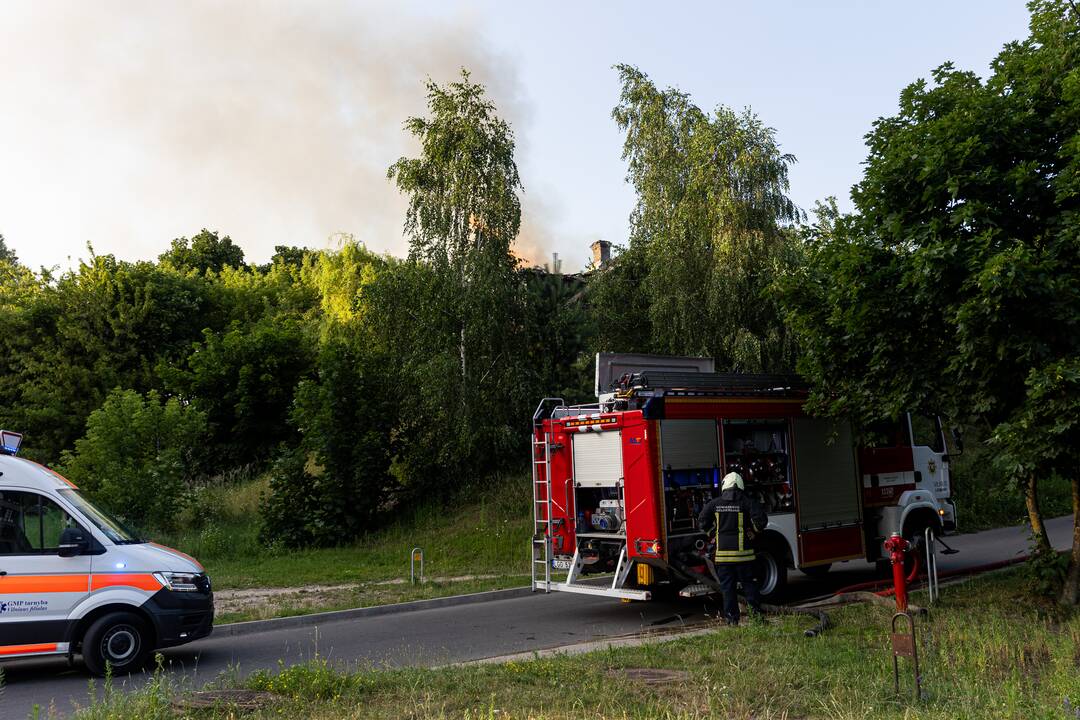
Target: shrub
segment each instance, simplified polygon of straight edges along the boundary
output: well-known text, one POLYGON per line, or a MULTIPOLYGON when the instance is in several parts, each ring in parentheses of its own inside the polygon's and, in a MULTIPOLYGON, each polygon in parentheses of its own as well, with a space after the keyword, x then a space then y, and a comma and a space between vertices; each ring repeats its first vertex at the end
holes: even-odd
POLYGON ((88 416, 85 436, 76 441, 74 452, 65 451, 59 469, 74 482, 123 518, 135 524, 166 528, 171 527, 182 504, 185 488, 206 435, 206 419, 204 414, 172 398, 164 402, 154 390, 144 396, 137 392, 117 388, 107 396, 103 405, 88 416))
POLYGON ((302 382, 298 389, 292 419, 302 438, 297 445, 285 449, 271 471, 270 493, 264 504, 262 538, 266 543, 282 543, 291 547, 310 545, 334 545, 351 541, 370 528, 380 510, 392 499, 397 486, 390 472, 392 454, 391 431, 396 415, 391 398, 395 397, 385 359, 369 351, 361 341, 338 339, 328 341, 320 354, 318 379, 302 382))

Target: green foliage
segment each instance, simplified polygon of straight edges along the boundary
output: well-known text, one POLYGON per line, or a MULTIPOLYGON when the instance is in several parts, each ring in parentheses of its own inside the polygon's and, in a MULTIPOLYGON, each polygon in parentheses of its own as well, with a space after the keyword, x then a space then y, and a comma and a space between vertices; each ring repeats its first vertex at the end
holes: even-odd
POLYGON ((204 342, 195 347, 186 361, 186 369, 163 364, 159 371, 167 385, 207 415, 214 454, 206 459, 208 470, 215 472, 238 466, 265 461, 279 444, 292 434, 287 422, 295 388, 302 379, 311 373, 315 360, 314 338, 296 316, 280 314, 261 318, 245 325, 235 321, 226 332, 204 331, 204 342))
POLYGON ((947 63, 933 72, 933 86, 919 80, 903 91, 898 116, 878 120, 868 138, 870 151, 864 179, 852 192, 859 214, 827 224, 812 245, 810 266, 793 278, 787 299, 792 319, 807 347, 801 370, 817 382, 816 406, 830 412, 862 416, 898 413, 901 408, 943 410, 955 417, 979 416, 992 426, 1009 419, 1028 401, 1030 385, 1019 381, 1080 353, 1080 288, 1076 271, 1080 256, 1071 180, 1080 169, 1076 147, 1060 141, 1080 131, 1080 98, 1072 89, 1080 77, 1080 35, 1064 4, 1033 4, 1032 37, 1004 48, 986 82, 947 63))
POLYGON ((310 545, 336 545, 351 541, 377 524, 377 514, 393 496, 394 484, 389 472, 393 449, 390 431, 395 418, 393 388, 385 374, 386 359, 365 355, 362 343, 336 339, 327 342, 321 350, 317 378, 302 383, 297 394, 293 420, 301 435, 294 447, 286 447, 272 470, 269 496, 263 508, 263 540, 268 543, 278 542, 291 547, 310 545))
POLYGON ((204 228, 201 232, 190 239, 182 237, 173 240, 169 251, 159 256, 159 261, 165 263, 182 272, 196 271, 199 275, 208 271, 218 272, 227 267, 241 267, 245 261, 242 249, 233 243, 229 236, 220 237, 217 231, 210 231, 204 228))
POLYGON ((19 261, 14 251, 7 246, 4 236, 0 233, 0 263, 9 263, 13 265, 17 265, 19 261))
POLYGON ((5 337, 0 343, 0 368, 4 369, 6 382, 0 388, 0 421, 7 427, 18 427, 28 438, 27 455, 52 462, 82 434, 88 414, 101 405, 108 390, 120 386, 145 391, 159 386, 152 370, 158 360, 173 361, 201 336, 208 294, 204 282, 149 263, 125 263, 108 255, 94 257, 56 279, 48 275, 36 276, 23 269, 15 269, 16 283, 0 291, 16 307, 5 337))
POLYGON ((144 395, 132 390, 116 389, 107 396, 103 405, 88 416, 85 436, 76 441, 74 451, 64 453, 59 470, 118 515, 136 524, 170 528, 183 504, 185 480, 191 476, 206 436, 206 418, 199 410, 181 404, 175 397, 165 401, 154 391, 144 395))
POLYGON ((633 243, 627 247, 617 246, 613 248, 613 259, 608 267, 590 274, 588 280, 588 300, 595 323, 594 350, 614 352, 649 352, 653 346, 654 331, 650 314, 650 295, 642 290, 648 285, 649 269, 643 246, 639 243, 633 243))
POLYGON ((495 470, 521 448, 520 423, 531 396, 525 378, 527 340, 523 331, 524 287, 509 248, 520 227, 520 181, 514 159, 514 141, 509 126, 496 115, 482 88, 463 71, 461 80, 444 87, 428 82, 428 117, 408 119, 405 128, 419 140, 421 152, 418 158, 401 158, 387 173, 409 200, 405 227, 410 236, 410 260, 392 268, 370 287, 371 329, 380 346, 393 349, 400 368, 398 387, 407 388, 396 433, 403 449, 395 461, 395 476, 403 482, 439 491, 444 488, 434 478, 495 470))
POLYGON ((630 326, 628 335, 602 338, 630 350, 715 357, 719 367, 745 371, 784 371, 793 367, 796 349, 782 320, 771 285, 776 276, 799 261, 798 244, 789 226, 803 215, 788 197, 788 167, 795 157, 781 153, 774 132, 748 111, 740 114, 720 105, 712 114, 701 111, 686 94, 674 89, 659 90, 644 73, 629 65, 618 65, 623 92, 612 115, 625 135, 623 154, 638 200, 631 217, 630 249, 619 256, 616 263, 631 265, 612 276, 596 274, 602 291, 594 298, 599 316, 630 326), (639 341, 648 331, 648 345, 630 345, 629 338, 639 341), (633 292, 645 295, 647 306, 632 296, 633 292))
POLYGON ((469 73, 462 69, 461 80, 443 87, 429 80, 427 84, 429 117, 411 117, 405 123, 406 130, 421 142, 421 155, 417 158, 401 158, 388 169, 388 176, 409 199, 405 228, 412 239, 412 252, 419 257, 452 264, 467 263, 467 256, 474 251, 506 256, 520 226, 520 202, 517 194, 521 185, 514 157, 514 140, 509 125, 495 114, 495 106, 485 98, 484 86, 471 82, 469 73))
POLYGON ((592 376, 587 365, 593 361, 588 351, 595 331, 593 319, 586 306, 586 285, 576 276, 523 271, 525 296, 523 324, 526 362, 521 368, 526 375, 525 381, 534 391, 536 400, 545 395, 562 397, 570 403, 593 401, 592 376))
MULTIPOLYGON (((947 62, 933 71, 931 84, 919 79, 901 93, 898 115, 878 120, 867 138, 869 151, 864 178, 852 191, 858 213, 844 218, 826 212, 809 243, 809 264, 786 282, 785 304, 805 350, 799 369, 814 383, 813 408, 865 422, 911 410, 942 412, 959 421, 976 421, 988 428, 998 464, 1030 493, 1029 516, 1038 526, 1036 483, 1056 472, 1068 478, 1076 474, 1077 358, 1080 354, 1080 215, 1076 213, 1080 182, 1080 25, 1065 2, 1032 2, 1031 36, 1002 49, 986 81, 947 62)), ((1040 550, 1050 550, 1044 536, 1037 532, 1040 550)))

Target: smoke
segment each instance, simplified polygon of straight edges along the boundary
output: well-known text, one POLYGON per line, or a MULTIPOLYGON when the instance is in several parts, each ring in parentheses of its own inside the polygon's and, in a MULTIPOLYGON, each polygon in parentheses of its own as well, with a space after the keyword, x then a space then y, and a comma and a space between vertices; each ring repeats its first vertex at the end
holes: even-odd
MULTIPOLYGON (((374 250, 401 254, 406 246, 401 229, 406 204, 386 177, 386 168, 400 156, 417 150, 401 126, 407 116, 425 113, 424 80, 448 81, 466 66, 517 132, 520 159, 530 109, 521 95, 513 63, 489 49, 466 11, 440 18, 413 16, 398 7, 330 3, 185 1, 181 3, 113 2, 6 2, 0 8, 0 230, 29 262, 53 265, 66 254, 82 254, 85 243, 125 257, 154 257, 174 238, 206 227, 230 234, 253 261, 266 259, 276 244, 325 246, 331 233, 350 232, 374 250)), ((541 216, 525 218, 526 237, 521 254, 540 259, 539 243, 548 243, 541 216)), ((525 195, 527 208, 540 202, 525 195)))

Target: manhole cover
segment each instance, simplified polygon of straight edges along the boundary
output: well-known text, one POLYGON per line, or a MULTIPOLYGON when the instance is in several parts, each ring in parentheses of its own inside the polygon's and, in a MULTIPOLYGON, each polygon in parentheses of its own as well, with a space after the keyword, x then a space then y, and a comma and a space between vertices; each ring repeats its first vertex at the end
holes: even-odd
POLYGON ((274 695, 270 692, 241 689, 227 689, 202 691, 186 696, 174 699, 173 705, 178 709, 187 710, 214 708, 228 708, 243 711, 254 711, 268 706, 274 702, 274 695))
POLYGON ((647 668, 622 668, 610 670, 607 673, 609 677, 630 679, 650 685, 670 684, 689 681, 691 676, 688 671, 647 668))

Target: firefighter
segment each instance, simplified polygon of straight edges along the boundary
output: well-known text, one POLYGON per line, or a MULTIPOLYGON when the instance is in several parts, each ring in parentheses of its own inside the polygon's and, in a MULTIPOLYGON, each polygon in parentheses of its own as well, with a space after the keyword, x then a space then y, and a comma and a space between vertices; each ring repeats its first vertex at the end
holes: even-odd
POLYGON ((742 475, 732 471, 723 478, 721 495, 709 502, 702 510, 698 519, 699 528, 707 533, 714 533, 716 574, 724 599, 723 615, 729 625, 738 625, 740 614, 737 596, 735 591, 736 581, 741 582, 749 609, 760 617, 762 612, 757 580, 754 575, 755 552, 751 544, 752 536, 763 531, 767 523, 767 515, 758 502, 746 493, 742 475))

